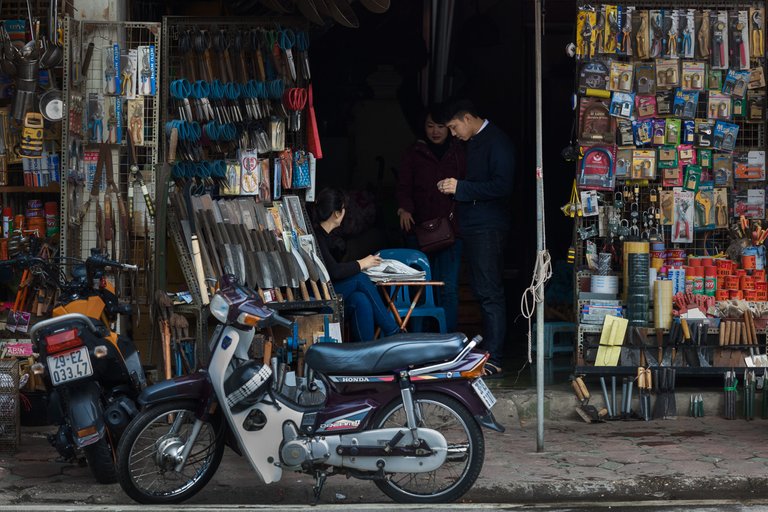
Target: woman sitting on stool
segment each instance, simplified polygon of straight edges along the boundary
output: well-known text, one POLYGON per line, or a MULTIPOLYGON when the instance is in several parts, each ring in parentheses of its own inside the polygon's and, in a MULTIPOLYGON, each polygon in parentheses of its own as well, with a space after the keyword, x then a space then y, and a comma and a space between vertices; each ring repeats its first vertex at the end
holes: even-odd
POLYGON ((314 208, 318 246, 326 265, 336 293, 342 295, 344 300, 345 316, 349 321, 352 341, 366 341, 374 339, 374 327, 378 326, 386 337, 401 332, 392 315, 385 305, 379 292, 368 276, 361 271, 381 264, 381 258, 376 255, 369 255, 357 261, 339 262, 330 251, 329 235, 335 229, 340 226, 345 214, 345 196, 339 189, 324 189, 317 195, 314 208))

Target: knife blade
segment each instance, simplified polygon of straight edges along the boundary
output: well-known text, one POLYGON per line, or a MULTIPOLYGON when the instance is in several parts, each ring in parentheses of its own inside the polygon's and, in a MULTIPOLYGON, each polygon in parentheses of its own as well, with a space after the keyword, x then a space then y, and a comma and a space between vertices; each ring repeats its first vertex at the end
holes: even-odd
POLYGON ((305 235, 300 237, 301 242, 307 252, 314 263, 317 269, 321 286, 325 300, 331 300, 328 285, 330 278, 327 270, 321 259, 320 259, 315 251, 315 241, 313 235, 305 235))
POLYGON ((314 262, 306 251, 302 247, 297 239, 292 239, 292 245, 295 253, 299 255, 304 262, 309 275, 309 280, 315 300, 321 300, 321 295, 317 283, 320 279, 318 270, 314 262))
POLYGON ((291 233, 287 232, 283 232, 283 240, 287 241, 287 248, 285 244, 280 245, 289 255, 294 262, 295 267, 294 268, 299 278, 299 285, 303 300, 309 301, 309 294, 306 286, 306 282, 309 278, 309 272, 303 259, 293 249, 293 238, 291 233))

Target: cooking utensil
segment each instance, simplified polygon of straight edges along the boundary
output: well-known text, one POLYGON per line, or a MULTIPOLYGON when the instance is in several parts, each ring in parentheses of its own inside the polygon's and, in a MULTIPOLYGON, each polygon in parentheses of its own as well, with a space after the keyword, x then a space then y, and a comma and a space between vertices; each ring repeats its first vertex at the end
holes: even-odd
POLYGON ((360 0, 360 3, 369 11, 377 14, 381 14, 386 12, 390 7, 390 0, 360 0))
POLYGON ((39 103, 39 108, 40 112, 45 119, 52 122, 58 122, 62 120, 63 116, 64 103, 62 91, 57 87, 54 70, 48 70, 49 80, 49 87, 47 91, 40 96, 39 103))
POLYGON ((341 25, 350 28, 359 28, 359 20, 347 0, 326 0, 326 6, 332 18, 341 25))
POLYGON ((313 23, 320 25, 324 25, 324 21, 322 17, 314 0, 296 0, 296 4, 298 9, 302 14, 306 18, 313 23))

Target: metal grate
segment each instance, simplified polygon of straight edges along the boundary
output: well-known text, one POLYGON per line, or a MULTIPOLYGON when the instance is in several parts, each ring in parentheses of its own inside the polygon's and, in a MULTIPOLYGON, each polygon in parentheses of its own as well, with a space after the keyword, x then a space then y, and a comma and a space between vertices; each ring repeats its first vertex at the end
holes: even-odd
POLYGON ((18 447, 20 438, 20 419, 19 396, 19 362, 15 359, 0 359, 0 452, 15 452, 18 447))
MULTIPOLYGON (((81 129, 74 132, 64 123, 64 163, 74 161, 71 151, 74 143, 82 143, 84 160, 78 177, 71 168, 62 190, 62 218, 67 221, 67 232, 62 249, 67 256, 84 259, 97 244, 96 208, 91 204, 79 225, 73 221, 89 199, 100 141, 108 137, 111 147, 113 168, 110 176, 103 174, 99 203, 104 208, 106 184, 110 177, 116 185, 127 213, 132 208, 128 203, 131 188, 134 193, 132 222, 120 222, 117 197, 110 193, 110 200, 115 211, 115 228, 114 243, 107 243, 105 249, 114 259, 139 265, 139 273, 136 279, 122 279, 120 294, 132 297, 139 303, 148 303, 152 296, 154 222, 137 181, 130 171, 128 151, 128 128, 135 132, 136 163, 151 200, 155 199, 154 167, 158 160, 159 82, 160 56, 160 23, 76 21, 69 19, 67 26, 69 48, 65 49, 65 79, 68 108, 74 103, 73 94, 82 98, 82 113, 72 112, 82 118, 81 129), (131 61, 137 95, 117 94, 117 83, 112 90, 104 78, 115 68, 111 60, 115 43, 119 48, 123 69, 128 61, 124 56, 142 48, 152 48, 152 55, 146 54, 155 64, 155 93, 146 95, 137 94, 141 79, 143 53, 131 61), (90 42, 95 44, 83 90, 75 90, 72 81, 78 79, 80 66, 90 42)), ((71 114, 67 110, 65 120, 71 114)))

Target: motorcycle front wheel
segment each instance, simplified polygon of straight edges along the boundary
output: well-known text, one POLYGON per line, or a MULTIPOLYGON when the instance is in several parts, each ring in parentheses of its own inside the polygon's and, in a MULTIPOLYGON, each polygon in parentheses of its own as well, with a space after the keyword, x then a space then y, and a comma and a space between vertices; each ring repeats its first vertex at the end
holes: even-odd
MULTIPOLYGON (((448 453, 445 463, 435 471, 424 473, 387 473, 385 480, 374 480, 379 489, 392 499, 402 503, 439 503, 452 502, 464 495, 473 485, 480 473, 484 459, 484 438, 480 427, 467 409, 455 399, 436 393, 421 393, 414 396, 414 405, 421 420, 419 427, 437 430, 445 437, 448 445, 448 453)), ((376 428, 399 428, 408 426, 402 400, 396 400, 379 412, 375 422, 376 428)))
POLYGON ((131 423, 121 438, 118 449, 118 480, 124 491, 137 502, 147 504, 167 504, 183 502, 201 490, 211 478, 220 464, 224 452, 223 418, 219 415, 211 422, 204 422, 187 458, 184 468, 179 472, 175 471, 176 460, 185 448, 196 420, 195 411, 198 404, 191 401, 176 401, 150 408, 141 412, 131 423))
POLYGON ((108 441, 107 434, 95 443, 84 447, 83 451, 90 470, 98 483, 105 484, 112 484, 117 482, 117 478, 113 453, 111 443, 108 441))

